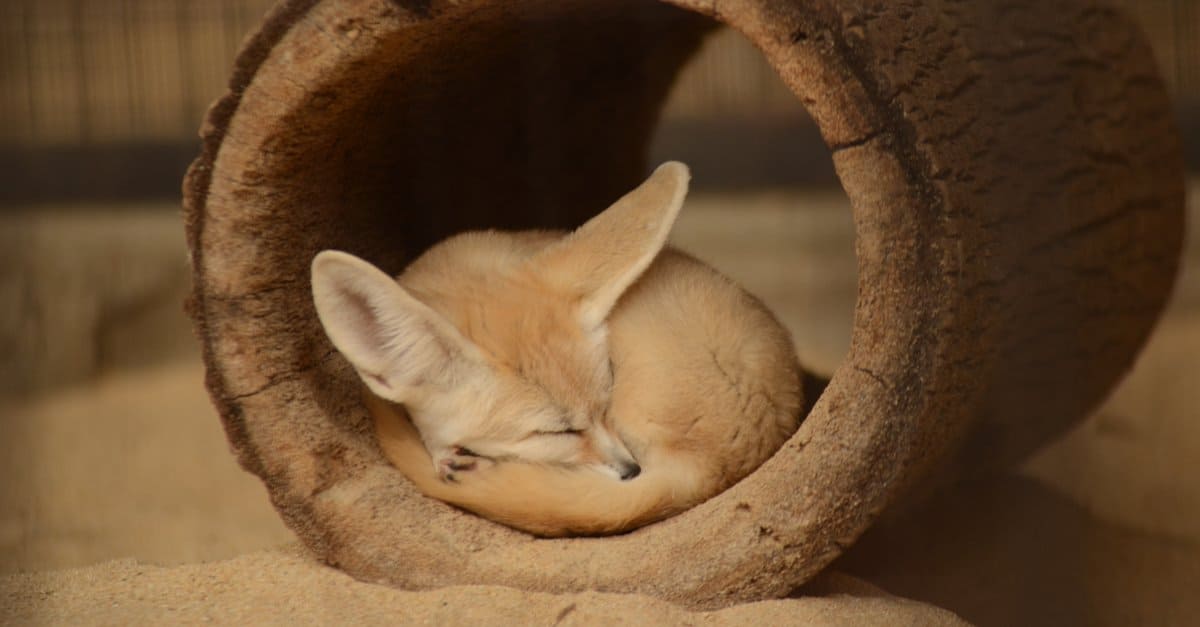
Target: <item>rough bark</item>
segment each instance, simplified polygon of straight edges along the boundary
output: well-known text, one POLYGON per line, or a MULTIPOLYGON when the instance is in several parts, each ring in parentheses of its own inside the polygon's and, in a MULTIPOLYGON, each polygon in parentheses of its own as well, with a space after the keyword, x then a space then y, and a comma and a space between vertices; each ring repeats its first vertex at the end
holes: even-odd
POLYGON ((185 201, 196 288, 189 307, 205 350, 209 388, 242 465, 262 478, 284 519, 317 555, 357 577, 412 588, 494 582, 542 591, 637 591, 703 609, 786 594, 820 570, 913 485, 938 468, 985 468, 1010 464, 1087 413, 1130 366, 1170 290, 1181 245, 1182 169, 1169 104, 1142 35, 1122 14, 1087 2, 888 0, 672 0, 676 6, 633 0, 406 1, 396 0, 288 0, 271 14, 240 56, 229 94, 214 105, 203 131, 205 147, 185 181, 185 201), (719 22, 737 28, 759 46, 816 121, 831 149, 855 216, 860 280, 851 351, 799 431, 772 459, 739 485, 687 513, 621 537, 540 541, 422 497, 383 460, 372 439, 353 374, 325 339, 311 305, 306 269, 313 254, 324 247, 350 250, 394 272, 431 242, 470 227, 570 227, 635 185, 644 172, 643 151, 672 78, 707 30, 719 22))

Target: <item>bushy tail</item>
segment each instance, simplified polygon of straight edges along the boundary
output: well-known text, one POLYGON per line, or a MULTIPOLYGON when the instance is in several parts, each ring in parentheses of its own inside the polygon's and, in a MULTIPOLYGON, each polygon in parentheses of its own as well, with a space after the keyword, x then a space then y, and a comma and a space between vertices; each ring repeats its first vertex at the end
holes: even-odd
POLYGON ((407 417, 385 401, 367 392, 364 397, 373 416, 380 445, 386 457, 425 494, 471 511, 493 520, 540 536, 601 535, 623 532, 667 517, 691 507, 703 498, 698 473, 688 465, 643 460, 643 473, 633 480, 619 481, 592 470, 515 462, 501 463, 483 470, 463 472, 458 482, 446 482, 440 479, 416 429, 407 417))

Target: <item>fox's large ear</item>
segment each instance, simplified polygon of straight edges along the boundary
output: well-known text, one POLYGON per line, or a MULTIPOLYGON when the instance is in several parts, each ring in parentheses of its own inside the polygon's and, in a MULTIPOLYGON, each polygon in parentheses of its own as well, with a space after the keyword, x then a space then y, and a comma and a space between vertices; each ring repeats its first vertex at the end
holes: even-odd
POLYGON ((474 360, 476 348, 447 320, 411 295, 386 274, 367 262, 347 253, 324 250, 314 258, 312 265, 312 287, 316 311, 330 340, 355 368, 371 390, 380 396, 396 402, 408 402, 421 385, 449 382, 454 374, 454 369, 474 360))
POLYGON ((645 270, 663 248, 686 195, 690 175, 687 166, 678 162, 667 162, 658 167, 645 182, 563 239, 533 257, 530 262, 538 273, 547 278, 553 286, 579 298, 584 324, 599 325, 607 316, 622 294, 645 270))

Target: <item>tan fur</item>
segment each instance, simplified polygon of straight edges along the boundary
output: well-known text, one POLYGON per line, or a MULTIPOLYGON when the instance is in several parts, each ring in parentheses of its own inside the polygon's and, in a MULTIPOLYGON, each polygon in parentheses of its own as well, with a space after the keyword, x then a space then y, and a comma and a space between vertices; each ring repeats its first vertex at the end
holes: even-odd
POLYGON ((314 298, 327 331, 373 392, 366 395, 383 452, 422 492, 511 526, 544 536, 618 533, 680 512, 720 492, 762 464, 796 428, 802 403, 799 372, 789 335, 758 301, 710 268, 683 253, 662 247, 686 191, 686 168, 668 163, 636 190, 573 233, 468 233, 446 240, 420 257, 394 282, 344 253, 322 253, 314 262, 314 298), (641 474, 624 482, 616 477, 641 467, 641 474))

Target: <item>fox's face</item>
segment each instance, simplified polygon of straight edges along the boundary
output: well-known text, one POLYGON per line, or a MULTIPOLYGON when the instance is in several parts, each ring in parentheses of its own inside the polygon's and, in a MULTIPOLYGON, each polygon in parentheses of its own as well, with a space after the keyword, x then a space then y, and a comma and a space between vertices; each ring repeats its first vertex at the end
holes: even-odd
MULTIPOLYGON (((640 471, 634 458, 606 417, 613 381, 602 325, 588 329, 581 323, 576 306, 518 268, 490 269, 486 280, 474 281, 468 278, 452 283, 434 286, 414 277, 410 294, 418 295, 452 324, 461 337, 458 354, 447 358, 450 386, 441 386, 428 379, 423 388, 391 398, 406 405, 426 444, 445 475, 479 460, 512 460, 573 466, 590 466, 619 478, 630 478, 640 471)), ((488 236, 495 241, 452 241, 449 247, 503 244, 503 235, 488 236)))
POLYGON ((606 319, 620 297, 661 251, 686 192, 687 170, 681 164, 665 164, 644 184, 571 234, 558 239, 546 234, 470 233, 442 242, 412 264, 398 283, 375 267, 346 253, 324 251, 313 260, 314 304, 327 334, 375 394, 405 406, 442 476, 495 460, 591 467, 617 478, 629 479, 641 472, 636 459, 606 416, 612 389, 612 373, 608 356, 606 319))

